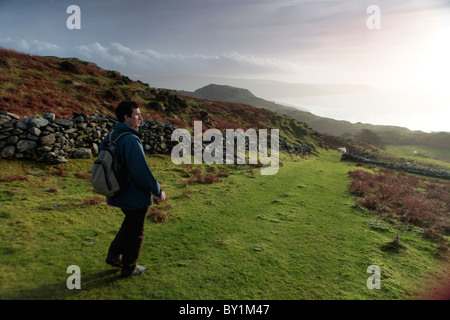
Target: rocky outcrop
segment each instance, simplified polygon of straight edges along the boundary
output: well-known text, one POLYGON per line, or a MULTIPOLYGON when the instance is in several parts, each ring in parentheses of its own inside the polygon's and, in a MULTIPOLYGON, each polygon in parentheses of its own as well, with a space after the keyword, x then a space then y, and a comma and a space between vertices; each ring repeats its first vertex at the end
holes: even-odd
MULTIPOLYGON (((2 159, 28 159, 51 163, 62 163, 71 158, 78 158, 87 159, 95 157, 98 152, 98 147, 108 133, 112 131, 118 120, 113 116, 79 114, 75 113, 73 119, 57 119, 53 113, 47 113, 42 116, 23 117, 22 121, 18 115, 0 110, 0 155, 2 159)), ((146 153, 155 153, 166 154, 170 152, 172 146, 171 137, 172 133, 175 129, 173 125, 152 120, 144 120, 138 131, 143 135, 142 141, 146 153)))
POLYGON ((309 155, 311 154, 317 156, 317 155, 311 147, 305 143, 303 143, 300 145, 293 145, 282 139, 280 139, 280 141, 279 150, 290 154, 299 155, 309 155))

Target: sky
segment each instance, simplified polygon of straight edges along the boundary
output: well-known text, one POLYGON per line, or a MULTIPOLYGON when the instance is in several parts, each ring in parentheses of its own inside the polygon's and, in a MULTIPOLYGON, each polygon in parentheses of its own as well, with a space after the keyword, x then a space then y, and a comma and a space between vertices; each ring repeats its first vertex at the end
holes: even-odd
MULTIPOLYGON (((450 67, 450 0, 199 0, 69 0, 0 0, 0 46, 31 54, 73 57, 93 62, 105 69, 118 71, 134 79, 148 83, 153 87, 165 87, 173 89, 195 90, 199 84, 193 80, 202 77, 265 80, 293 83, 314 84, 349 84, 368 85, 376 89, 410 95, 420 90, 429 92, 432 97, 442 96, 438 107, 433 107, 437 123, 415 129, 450 131, 441 119, 450 114, 449 74, 450 67), (66 11, 72 4, 80 9, 79 20, 73 20, 75 11, 66 11), (80 29, 68 28, 68 20, 79 23, 80 29)), ((406 104, 396 104, 398 110, 409 110, 406 104)), ((270 91, 263 98, 271 100, 270 91)))

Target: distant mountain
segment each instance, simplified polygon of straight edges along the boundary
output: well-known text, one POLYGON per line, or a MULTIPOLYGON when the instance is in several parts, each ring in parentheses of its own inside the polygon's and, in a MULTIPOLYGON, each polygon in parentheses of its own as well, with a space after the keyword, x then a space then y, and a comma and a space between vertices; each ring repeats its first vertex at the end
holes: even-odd
MULTIPOLYGON (((362 129, 366 128, 366 125, 353 124, 347 121, 335 120, 330 118, 320 117, 311 113, 306 110, 302 110, 298 108, 274 103, 257 97, 247 89, 239 88, 227 85, 210 84, 192 92, 179 90, 178 93, 189 96, 204 99, 244 103, 260 108, 267 109, 280 114, 286 115, 300 121, 306 122, 314 129, 322 133, 330 134, 339 136, 343 134, 348 135, 354 135, 362 129)), ((403 130, 403 128, 395 128, 398 130, 403 130)))
POLYGON ((270 110, 279 114, 288 116, 299 121, 307 123, 312 128, 320 133, 346 137, 357 137, 364 130, 369 130, 377 134, 383 144, 390 145, 418 145, 431 146, 441 148, 450 148, 450 133, 446 132, 434 133, 427 133, 419 131, 412 131, 406 128, 394 126, 375 125, 360 123, 356 123, 317 116, 309 112, 301 110, 297 108, 277 104, 257 97, 248 90, 225 85, 210 84, 193 92, 183 91, 178 91, 182 94, 205 99, 227 101, 249 104, 256 107, 270 110))
POLYGON ((239 88, 245 88, 258 97, 271 101, 274 99, 294 97, 318 96, 327 95, 350 94, 370 93, 374 91, 372 87, 365 85, 343 84, 315 84, 295 83, 273 80, 251 79, 246 79, 219 77, 192 75, 169 75, 165 76, 143 75, 144 79, 158 87, 189 91, 193 91, 199 88, 212 84, 226 85, 239 88))
POLYGON ((273 102, 262 99, 257 97, 247 89, 243 89, 234 87, 227 85, 223 85, 211 84, 192 92, 182 90, 178 91, 181 94, 204 99, 216 100, 240 103, 244 103, 250 105, 260 108, 264 108, 275 112, 279 110, 284 107, 273 102))

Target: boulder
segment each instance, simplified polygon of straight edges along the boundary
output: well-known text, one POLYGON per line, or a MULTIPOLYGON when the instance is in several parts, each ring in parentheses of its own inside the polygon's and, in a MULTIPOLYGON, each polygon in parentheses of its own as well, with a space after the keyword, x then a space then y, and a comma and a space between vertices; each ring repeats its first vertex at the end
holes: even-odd
POLYGON ((31 125, 33 125, 33 124, 38 128, 44 127, 48 125, 49 123, 49 121, 37 115, 33 115, 31 119, 31 125))
POLYGON ((23 130, 27 130, 28 128, 27 124, 25 122, 21 121, 16 123, 16 128, 23 130))
POLYGON ((19 138, 17 136, 13 135, 12 135, 8 137, 6 141, 6 143, 10 145, 14 145, 18 142, 19 138))
POLYGON ((40 135, 41 131, 42 130, 40 130, 36 127, 30 127, 28 130, 28 132, 34 136, 38 137, 40 135))
POLYGON ((11 118, 12 119, 19 120, 20 118, 19 116, 13 113, 5 111, 0 111, 0 115, 3 115, 11 118))
POLYGON ((48 134, 50 135, 41 136, 40 138, 40 142, 42 146, 49 146, 55 143, 56 142, 56 138, 54 134, 48 134))
POLYGON ((84 148, 76 148, 73 153, 72 156, 73 158, 78 159, 89 159, 93 157, 92 152, 90 149, 84 148))
POLYGON ((69 120, 59 119, 55 119, 54 122, 57 125, 64 126, 62 127, 70 128, 72 127, 74 123, 73 122, 69 120))
POLYGON ((11 159, 15 156, 14 155, 16 149, 15 146, 9 145, 2 149, 1 154, 0 154, 2 159, 11 159))
POLYGON ((46 113, 43 115, 44 119, 45 119, 50 122, 53 122, 55 119, 55 114, 53 113, 46 113))
POLYGON ((16 146, 18 151, 21 153, 35 153, 31 151, 33 151, 37 144, 35 141, 26 140, 22 140, 18 142, 16 146))

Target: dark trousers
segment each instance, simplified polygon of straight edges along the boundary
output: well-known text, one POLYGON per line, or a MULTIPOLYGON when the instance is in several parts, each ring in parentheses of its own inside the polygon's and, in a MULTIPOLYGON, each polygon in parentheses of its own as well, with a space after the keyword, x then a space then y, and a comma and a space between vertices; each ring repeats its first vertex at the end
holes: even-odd
POLYGON ((108 254, 115 257, 122 255, 122 259, 123 269, 134 269, 137 264, 137 260, 140 254, 141 247, 144 239, 144 227, 148 209, 147 207, 135 210, 131 210, 121 209, 125 215, 123 222, 115 238, 112 242, 109 249, 108 254))

